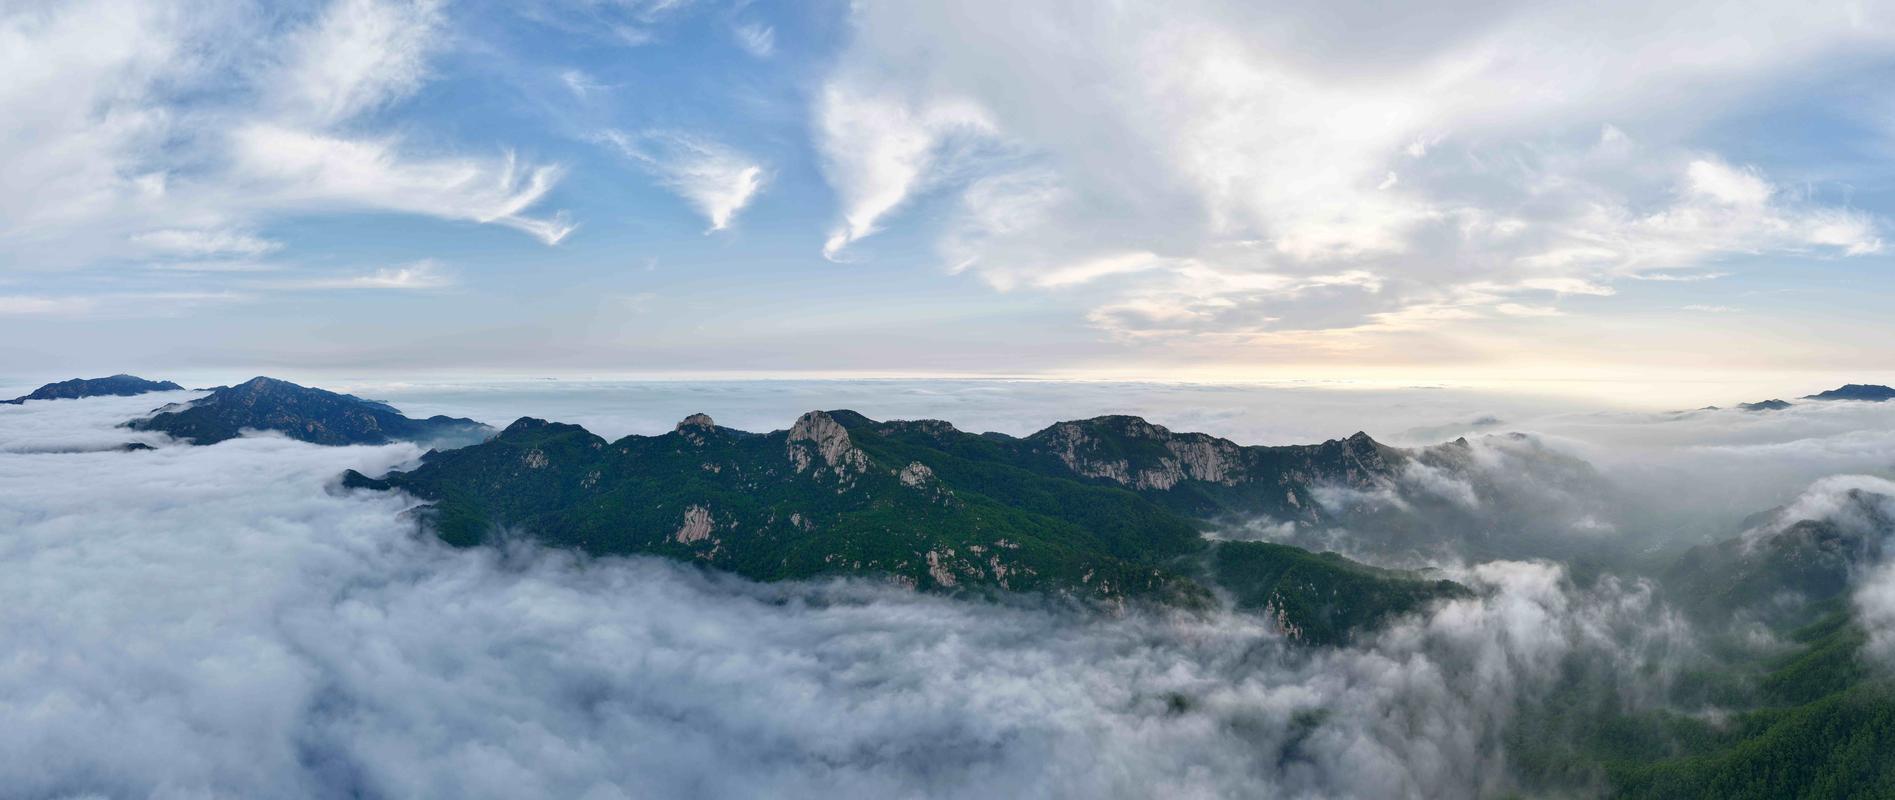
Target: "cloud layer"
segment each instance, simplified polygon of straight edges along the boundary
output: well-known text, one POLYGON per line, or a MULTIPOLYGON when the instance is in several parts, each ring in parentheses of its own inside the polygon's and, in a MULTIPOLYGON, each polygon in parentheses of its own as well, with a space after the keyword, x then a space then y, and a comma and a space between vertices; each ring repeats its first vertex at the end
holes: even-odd
POLYGON ((1500 732, 1518 698, 1542 689, 1568 657, 1622 660, 1650 681, 1652 644, 1671 636, 1646 587, 1613 583, 1579 591, 1552 565, 1492 561, 1456 575, 1485 592, 1392 627, 1368 648, 1311 653, 1290 648, 1255 619, 1138 612, 1108 620, 1028 605, 998 606, 928 597, 863 582, 756 585, 645 558, 582 563, 529 549, 452 551, 417 533, 399 496, 338 491, 333 477, 344 468, 382 470, 416 458, 415 447, 321 448, 268 436, 142 452, 72 452, 120 435, 111 424, 163 397, 40 402, 0 410, 0 633, 17 657, 0 664, 0 711, 17 723, 0 734, 0 780, 28 798, 77 795, 509 797, 754 796, 1146 796, 1156 784, 1177 796, 1462 796, 1508 784, 1500 732))

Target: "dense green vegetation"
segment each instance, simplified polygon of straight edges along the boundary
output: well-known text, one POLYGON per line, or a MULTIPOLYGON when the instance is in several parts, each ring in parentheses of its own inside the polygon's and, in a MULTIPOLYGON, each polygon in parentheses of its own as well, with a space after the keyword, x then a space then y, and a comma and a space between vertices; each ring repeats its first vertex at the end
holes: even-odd
POLYGON ((1219 542, 1211 556, 1215 581, 1231 593, 1238 608, 1261 611, 1271 618, 1282 618, 1289 634, 1301 641, 1322 644, 1345 644, 1357 632, 1374 629, 1394 616, 1409 612, 1437 599, 1472 596, 1471 592, 1453 581, 1430 579, 1417 574, 1366 566, 1330 552, 1318 553, 1286 545, 1257 542, 1219 542))
POLYGON ((1865 636, 1838 611, 1794 634, 1798 649, 1769 663, 1758 684, 1761 707, 1737 715, 1721 727, 1707 726, 1671 757, 1657 760, 1619 759, 1608 764, 1614 793, 1626 797, 1671 798, 1776 798, 1895 797, 1895 688, 1879 669, 1864 662, 1861 649, 1865 636))
POLYGON ((422 420, 411 419, 385 404, 259 376, 237 386, 217 388, 204 398, 159 409, 149 417, 127 421, 125 428, 163 432, 202 446, 236 438, 246 430, 273 430, 297 440, 324 445, 379 444, 402 440, 459 445, 478 441, 492 430, 470 419, 437 416, 422 420))
MULTIPOLYGON (((969 434, 937 421, 879 423, 848 411, 808 413, 791 430, 759 435, 716 426, 704 417, 689 418, 670 434, 607 441, 577 426, 524 418, 482 445, 429 454, 419 469, 375 479, 351 473, 347 485, 378 489, 400 488, 433 502, 434 525, 445 540, 465 547, 517 530, 547 543, 602 555, 644 553, 690 560, 763 580, 854 574, 883 575, 916 588, 952 591, 1030 590, 1114 603, 1139 598, 1197 606, 1210 600, 1198 567, 1207 545, 1199 522, 1153 499, 1178 485, 1134 487, 1117 465, 1092 470, 1102 475, 1074 474, 1095 462, 1048 456, 1045 438, 969 434)), ((1286 599, 1269 608, 1299 640, 1325 644, 1344 642, 1352 631, 1463 590, 1449 582, 1424 580, 1286 546, 1219 546, 1210 579, 1230 580, 1238 596, 1264 598, 1241 607, 1263 610, 1272 591, 1286 599)), ((1106 464, 1137 447, 1158 458, 1150 440, 1122 441, 1087 428, 1087 439, 1109 449, 1106 464)), ((1102 429, 1126 428, 1125 418, 1108 418, 1102 429)))
POLYGON ((1895 685, 1886 666, 1870 662, 1861 650, 1866 638, 1840 599, 1810 609, 1816 620, 1786 633, 1787 649, 1768 656, 1726 648, 1678 679, 1669 696, 1636 701, 1625 694, 1605 665, 1575 660, 1565 665, 1552 691, 1525 704, 1507 732, 1507 745, 1516 772, 1535 793, 1562 793, 1583 789, 1585 794, 1633 798, 1813 798, 1895 797, 1895 685))

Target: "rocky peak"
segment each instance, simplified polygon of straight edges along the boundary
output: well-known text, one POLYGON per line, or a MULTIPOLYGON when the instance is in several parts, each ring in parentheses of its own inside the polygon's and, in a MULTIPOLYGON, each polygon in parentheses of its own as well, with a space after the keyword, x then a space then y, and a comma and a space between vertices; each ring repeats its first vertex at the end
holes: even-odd
POLYGON ((1229 441, 1202 434, 1179 434, 1135 416, 1116 415, 1059 423, 1036 435, 1071 471, 1088 477, 1103 478, 1131 488, 1167 490, 1187 479, 1234 485, 1244 477, 1242 448, 1229 441), (1109 444, 1107 440, 1139 440, 1162 444, 1163 450, 1134 458, 1125 457, 1123 448, 1109 444))
POLYGON ((787 439, 787 455, 799 474, 807 470, 816 462, 810 457, 812 449, 823 465, 835 471, 839 477, 861 472, 867 468, 867 455, 854 446, 846 429, 829 414, 821 411, 811 411, 799 417, 790 430, 787 439))
POLYGON ((715 423, 709 415, 701 413, 695 413, 686 417, 674 427, 674 431, 694 445, 702 446, 706 441, 707 436, 715 431, 715 423))
POLYGON ((901 483, 905 486, 913 488, 922 488, 934 479, 934 474, 931 468, 918 461, 914 461, 900 471, 898 476, 901 483))
POLYGON ((547 427, 552 424, 543 419, 523 416, 517 419, 502 431, 502 435, 521 433, 547 427))

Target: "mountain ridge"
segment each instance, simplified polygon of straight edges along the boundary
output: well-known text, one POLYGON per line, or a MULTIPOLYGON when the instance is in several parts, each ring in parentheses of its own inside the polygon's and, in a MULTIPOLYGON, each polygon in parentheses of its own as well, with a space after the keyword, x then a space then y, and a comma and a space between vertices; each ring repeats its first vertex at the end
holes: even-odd
POLYGON ((162 432, 203 446, 238 437, 246 430, 274 430, 296 440, 323 445, 381 444, 401 440, 470 443, 484 437, 491 429, 475 420, 440 415, 420 420, 409 418, 388 404, 301 385, 260 375, 239 385, 215 388, 205 397, 156 409, 145 417, 129 420, 121 425, 136 430, 162 432))
MULTIPOLYGON (((1460 587, 1285 546, 1256 555, 1245 543, 1214 543, 1201 536, 1207 522, 1176 509, 1198 505, 1198 496, 1175 492, 1216 485, 1236 500, 1278 497, 1286 477, 1233 469, 1280 463, 1313 478, 1362 479, 1382 452, 1368 436, 1246 454, 1240 446, 1200 434, 1176 434, 1133 417, 1114 417, 1058 423, 1028 437, 966 433, 940 420, 876 421, 851 410, 805 412, 787 429, 758 434, 719 426, 707 415, 693 414, 665 434, 606 440, 579 426, 523 416, 481 445, 427 453, 418 467, 377 478, 345 472, 344 487, 405 491, 430 503, 422 513, 449 544, 472 547, 511 530, 548 545, 599 555, 651 554, 697 563, 764 581, 832 575, 880 575, 910 588, 942 592, 1029 591, 1118 605, 1139 599, 1198 608, 1210 602, 1214 584, 1262 601, 1242 608, 1262 612, 1289 637, 1312 644, 1331 644, 1434 600, 1462 595, 1460 587), (1192 454, 1216 447, 1229 463, 1211 463, 1192 454), (1217 560, 1224 547, 1247 551, 1248 558, 1217 560)), ((1308 487, 1294 480, 1288 496, 1307 495, 1308 487)))
POLYGON ((31 393, 0 402, 6 404, 20 405, 30 400, 73 399, 98 396, 133 396, 152 392, 181 390, 185 388, 170 381, 153 381, 127 374, 121 373, 99 378, 75 378, 43 385, 31 393))

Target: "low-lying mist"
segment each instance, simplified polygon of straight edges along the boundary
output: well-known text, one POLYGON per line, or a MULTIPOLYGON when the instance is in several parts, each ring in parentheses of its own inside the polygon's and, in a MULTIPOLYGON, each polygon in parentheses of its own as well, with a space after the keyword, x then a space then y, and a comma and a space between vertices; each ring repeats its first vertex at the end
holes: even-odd
MULTIPOLYGON (((345 468, 376 474, 418 458, 415 446, 323 448, 264 434, 196 448, 113 427, 128 417, 192 393, 0 405, 0 719, 0 781, 9 797, 324 797, 1144 797, 1464 797, 1538 788, 1517 771, 1508 725, 1579 669, 1631 706, 1667 704, 1681 675, 1707 657, 1702 637, 1653 582, 1659 552, 1737 534, 1749 514, 1796 502, 1818 514, 1830 474, 1888 475, 1895 462, 1895 404, 1800 405, 1785 411, 1640 415, 1561 412, 1515 423, 1377 436, 1435 443, 1473 432, 1468 445, 1425 459, 1378 496, 1329 496, 1340 523, 1323 531, 1254 520, 1245 536, 1308 539, 1385 563, 1433 567, 1475 589, 1346 648, 1295 647, 1254 616, 1141 608, 1106 617, 1018 598, 997 602, 947 599, 865 581, 758 584, 652 558, 584 560, 523 545, 452 550, 428 536, 401 495, 342 490, 335 479, 345 468), (157 449, 120 453, 133 440, 157 449)), ((1895 566, 1869 567, 1851 597, 1880 651, 1895 654, 1895 566)), ((403 405, 406 411, 481 415, 465 407, 403 405)), ((1559 788, 1582 793, 1600 788, 1584 774, 1559 788)), ((939 413, 965 428, 1002 427, 939 413)), ((1049 420, 1083 415, 1033 406, 1049 420)), ((799 395, 809 408, 843 405, 799 395)))

